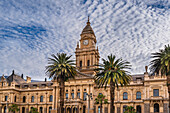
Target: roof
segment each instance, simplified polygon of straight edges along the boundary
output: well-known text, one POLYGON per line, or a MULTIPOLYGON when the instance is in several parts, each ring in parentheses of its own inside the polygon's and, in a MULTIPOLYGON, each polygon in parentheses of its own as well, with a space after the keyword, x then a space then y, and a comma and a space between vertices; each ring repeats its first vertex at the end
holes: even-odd
POLYGON ((84 34, 91 34, 95 35, 93 30, 90 24, 89 19, 88 17, 88 21, 87 24, 83 30, 81 34, 81 35, 84 34))

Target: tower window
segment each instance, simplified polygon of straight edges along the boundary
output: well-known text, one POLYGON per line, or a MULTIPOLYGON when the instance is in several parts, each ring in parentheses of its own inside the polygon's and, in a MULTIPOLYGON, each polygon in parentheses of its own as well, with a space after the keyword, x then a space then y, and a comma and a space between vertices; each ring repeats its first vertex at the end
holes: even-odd
POLYGON ((87 66, 90 66, 90 60, 87 61, 87 66))
POLYGON ((43 102, 43 96, 40 96, 40 102, 43 102))
POLYGON ((82 61, 80 61, 80 67, 82 67, 82 61))
POLYGON ((8 96, 5 96, 5 101, 9 100, 8 99, 8 96))

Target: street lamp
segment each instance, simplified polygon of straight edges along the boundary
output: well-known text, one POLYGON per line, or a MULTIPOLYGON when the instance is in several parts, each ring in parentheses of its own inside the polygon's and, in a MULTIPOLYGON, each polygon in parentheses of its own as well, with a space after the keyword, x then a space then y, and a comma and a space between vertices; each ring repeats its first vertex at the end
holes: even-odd
POLYGON ((88 94, 89 93, 86 93, 88 97, 88 113, 90 113, 90 98, 93 99, 92 97, 92 93, 88 94))

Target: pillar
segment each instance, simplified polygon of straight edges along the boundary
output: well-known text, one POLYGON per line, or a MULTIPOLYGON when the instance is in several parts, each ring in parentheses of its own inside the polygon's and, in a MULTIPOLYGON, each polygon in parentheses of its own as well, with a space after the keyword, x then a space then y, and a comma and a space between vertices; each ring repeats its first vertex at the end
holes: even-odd
POLYGON ((150 104, 149 103, 145 103, 144 106, 144 113, 150 113, 150 104))

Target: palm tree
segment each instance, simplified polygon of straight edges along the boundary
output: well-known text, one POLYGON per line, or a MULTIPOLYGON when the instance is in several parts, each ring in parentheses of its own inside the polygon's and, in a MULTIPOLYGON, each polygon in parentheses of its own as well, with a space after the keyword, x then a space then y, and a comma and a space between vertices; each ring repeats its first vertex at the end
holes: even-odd
POLYGON ((109 83, 110 87, 110 97, 111 95, 110 100, 111 98, 110 107, 110 113, 114 113, 114 107, 113 109, 114 103, 114 95, 115 87, 116 85, 118 89, 119 83, 121 86, 126 85, 130 83, 131 77, 129 74, 131 74, 125 69, 130 69, 131 66, 129 62, 125 61, 124 62, 121 58, 116 60, 116 59, 115 55, 110 54, 112 55, 108 56, 108 60, 102 59, 103 63, 104 64, 100 64, 98 68, 96 69, 96 73, 97 73, 95 77, 95 81, 99 87, 99 88, 105 86, 105 89, 108 85, 109 83))
POLYGON ((72 55, 68 56, 66 55, 68 54, 62 53, 57 53, 57 55, 52 55, 51 54, 52 58, 49 58, 48 63, 50 65, 46 66, 46 73, 49 78, 51 78, 56 79, 59 84, 60 92, 60 104, 59 111, 60 113, 64 113, 64 97, 65 85, 65 81, 69 79, 70 78, 74 78, 74 77, 76 74, 76 68, 73 66, 75 65, 73 60, 70 60, 71 56, 72 55))
POLYGON ((108 99, 105 99, 105 96, 102 94, 98 94, 97 98, 95 98, 95 104, 100 104, 100 113, 102 113, 102 105, 104 104, 108 104, 108 99))
POLYGON ((29 113, 39 113, 37 109, 37 108, 32 107, 29 113))
POLYGON ((10 105, 9 111, 10 113, 10 111, 14 113, 17 111, 19 111, 18 105, 14 104, 13 103, 11 107, 10 105))
POLYGON ((153 73, 157 73, 161 72, 161 75, 166 75, 167 77, 167 81, 169 96, 169 109, 170 107, 170 48, 169 43, 166 47, 166 44, 164 49, 160 49, 159 52, 153 53, 152 54, 151 58, 152 58, 154 59, 150 62, 151 68, 150 66, 150 71, 153 73))
POLYGON ((151 59, 152 57, 153 59, 150 63, 151 66, 150 69, 151 72, 154 73, 156 72, 157 73, 160 71, 162 75, 165 74, 165 75, 169 75, 170 73, 170 48, 169 44, 167 47, 165 44, 165 49, 162 49, 158 51, 160 52, 152 53, 151 59))
POLYGON ((125 108, 125 112, 123 113, 136 113, 134 107, 130 106, 128 106, 125 108))

